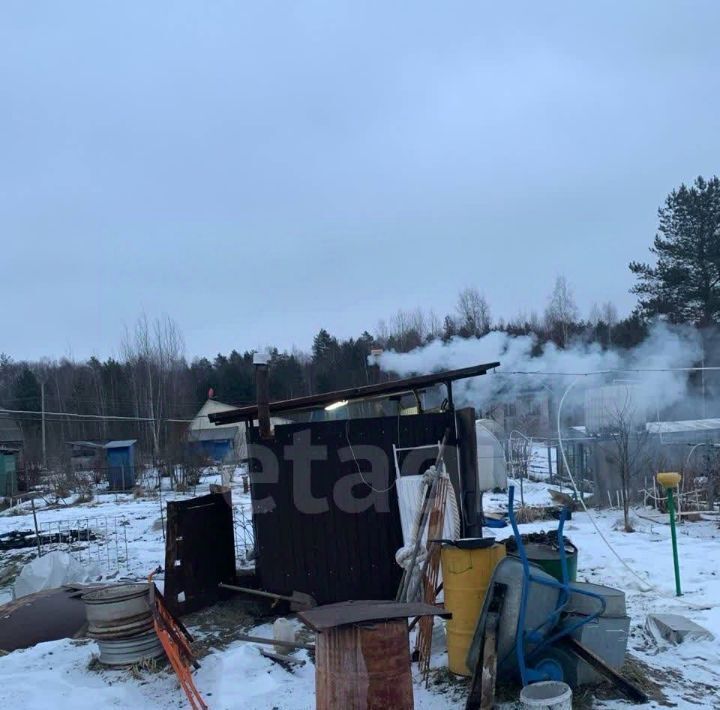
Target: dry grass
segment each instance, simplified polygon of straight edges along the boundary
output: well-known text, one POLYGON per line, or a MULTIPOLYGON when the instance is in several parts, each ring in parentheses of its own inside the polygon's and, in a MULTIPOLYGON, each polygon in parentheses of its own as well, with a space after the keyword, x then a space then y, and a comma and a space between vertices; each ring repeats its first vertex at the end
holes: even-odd
POLYGON ((515 510, 515 515, 516 519, 519 524, 526 523, 530 523, 545 520, 552 519, 552 510, 537 506, 521 506, 515 510))

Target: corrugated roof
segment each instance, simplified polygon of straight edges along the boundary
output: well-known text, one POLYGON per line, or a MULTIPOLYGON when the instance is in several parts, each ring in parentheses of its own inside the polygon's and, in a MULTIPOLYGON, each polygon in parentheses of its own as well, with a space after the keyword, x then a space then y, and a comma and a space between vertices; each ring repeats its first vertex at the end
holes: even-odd
POLYGON ((672 433, 720 430, 720 418, 709 418, 707 419, 651 422, 646 423, 646 429, 649 433, 656 434, 668 434, 672 433))

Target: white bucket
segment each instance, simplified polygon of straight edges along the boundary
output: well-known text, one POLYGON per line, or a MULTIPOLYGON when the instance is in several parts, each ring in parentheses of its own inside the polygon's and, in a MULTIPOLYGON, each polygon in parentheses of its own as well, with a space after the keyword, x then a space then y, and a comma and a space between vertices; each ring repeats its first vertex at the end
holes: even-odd
POLYGON ((525 686, 522 690, 520 696, 522 707, 527 708, 533 708, 537 710, 545 709, 560 710, 572 710, 572 689, 565 683, 557 681, 544 681, 525 686))

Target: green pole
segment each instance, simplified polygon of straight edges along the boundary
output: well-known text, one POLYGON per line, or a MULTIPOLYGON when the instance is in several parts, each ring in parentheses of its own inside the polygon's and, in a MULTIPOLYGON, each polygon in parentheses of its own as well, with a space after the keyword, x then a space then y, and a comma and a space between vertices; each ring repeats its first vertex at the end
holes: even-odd
POLYGON ((680 577, 676 532, 674 499, 672 487, 666 489, 668 496, 668 507, 670 518, 671 535, 672 543, 676 589, 676 596, 682 596, 680 577))

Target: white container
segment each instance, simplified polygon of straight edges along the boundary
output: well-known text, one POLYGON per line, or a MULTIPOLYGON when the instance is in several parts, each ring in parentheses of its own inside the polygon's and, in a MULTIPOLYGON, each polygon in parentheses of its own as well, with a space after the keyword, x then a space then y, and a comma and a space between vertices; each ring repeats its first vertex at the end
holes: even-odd
MULTIPOLYGON (((290 620, 281 617, 276 619, 273 625, 273 640, 291 643, 296 643, 296 634, 294 625, 290 620)), ((290 650, 292 650, 283 645, 279 645, 274 647, 277 654, 283 655, 287 655, 290 650)))
POLYGON ((572 710, 572 689, 565 683, 557 681, 544 681, 525 686, 522 690, 520 696, 520 701, 523 708, 532 708, 536 710, 572 710))

